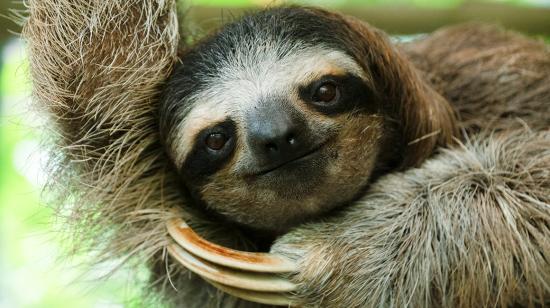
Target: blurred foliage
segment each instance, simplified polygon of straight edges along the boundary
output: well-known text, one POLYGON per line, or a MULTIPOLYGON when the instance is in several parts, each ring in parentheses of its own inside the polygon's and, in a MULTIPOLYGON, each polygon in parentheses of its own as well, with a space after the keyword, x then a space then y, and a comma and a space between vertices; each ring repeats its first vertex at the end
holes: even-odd
POLYGON ((46 160, 45 152, 41 151, 40 142, 42 131, 35 129, 41 121, 29 112, 30 91, 27 77, 28 71, 24 55, 23 44, 19 41, 11 41, 4 49, 3 64, 0 77, 0 163, 0 307, 93 307, 106 306, 113 307, 113 304, 128 303, 140 290, 125 277, 128 273, 122 272, 100 284, 82 282, 103 276, 114 267, 108 264, 101 268, 85 269, 78 266, 84 260, 83 256, 69 257, 59 235, 52 230, 52 226, 54 215, 53 210, 41 204, 41 187, 45 181, 42 162, 46 160))
MULTIPOLYGON (((145 305, 131 300, 139 297, 141 290, 138 284, 130 279, 136 276, 124 269, 109 279, 97 283, 97 278, 105 275, 114 265, 106 264, 105 268, 85 269, 79 266, 87 256, 68 256, 66 248, 59 235, 52 231, 52 222, 55 218, 54 211, 40 203, 41 197, 40 192, 46 176, 43 172, 41 162, 47 158, 45 152, 40 149, 40 142, 43 131, 35 129, 42 121, 29 113, 30 87, 27 77, 28 71, 22 44, 18 42, 12 42, 7 46, 0 46, 0 50, 4 56, 0 62, 0 93, 0 307, 112 307, 125 306, 140 307, 145 305)), ((337 0, 329 1, 297 0, 292 3, 332 6, 363 5, 368 4, 403 4, 432 7, 450 7, 458 5, 468 0, 337 0)), ((278 4, 282 1, 244 0, 193 0, 191 5, 230 6, 278 4)), ((505 0, 500 2, 534 5, 550 5, 550 0, 505 0)))

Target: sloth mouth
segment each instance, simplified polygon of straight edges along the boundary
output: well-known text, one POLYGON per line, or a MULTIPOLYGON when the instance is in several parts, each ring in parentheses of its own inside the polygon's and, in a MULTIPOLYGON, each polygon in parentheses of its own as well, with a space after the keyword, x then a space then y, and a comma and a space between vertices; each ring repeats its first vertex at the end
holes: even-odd
POLYGON ((268 174, 272 172, 290 165, 294 165, 294 164, 302 162, 312 157, 316 154, 321 151, 324 146, 329 142, 327 141, 324 142, 314 147, 310 150, 299 156, 291 160, 284 162, 280 164, 263 170, 255 174, 258 176, 260 176, 268 174))

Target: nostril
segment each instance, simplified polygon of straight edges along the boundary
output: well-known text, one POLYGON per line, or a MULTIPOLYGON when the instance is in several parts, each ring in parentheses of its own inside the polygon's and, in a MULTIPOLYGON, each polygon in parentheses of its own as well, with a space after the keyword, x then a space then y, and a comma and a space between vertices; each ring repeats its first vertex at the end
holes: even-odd
POLYGON ((271 152, 275 152, 278 151, 278 148, 276 144, 274 143, 267 143, 269 144, 265 144, 267 145, 265 146, 267 150, 271 152))
POLYGON ((296 139, 294 135, 295 134, 289 134, 287 137, 287 141, 290 145, 294 145, 296 143, 296 139))

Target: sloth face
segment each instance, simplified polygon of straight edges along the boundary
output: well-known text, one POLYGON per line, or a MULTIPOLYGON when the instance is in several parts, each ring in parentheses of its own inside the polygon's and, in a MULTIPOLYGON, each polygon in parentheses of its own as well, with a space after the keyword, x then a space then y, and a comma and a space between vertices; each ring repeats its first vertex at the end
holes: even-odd
POLYGON ((268 10, 248 16, 223 28, 184 53, 180 65, 176 67, 165 89, 160 112, 160 127, 166 149, 187 188, 198 203, 238 223, 261 229, 283 231, 309 218, 349 202, 358 196, 369 183, 373 174, 396 163, 404 142, 399 136, 394 104, 386 102, 395 98, 381 95, 373 68, 357 56, 357 46, 353 45, 354 35, 349 26, 330 16, 321 16, 318 11, 294 8, 268 10))

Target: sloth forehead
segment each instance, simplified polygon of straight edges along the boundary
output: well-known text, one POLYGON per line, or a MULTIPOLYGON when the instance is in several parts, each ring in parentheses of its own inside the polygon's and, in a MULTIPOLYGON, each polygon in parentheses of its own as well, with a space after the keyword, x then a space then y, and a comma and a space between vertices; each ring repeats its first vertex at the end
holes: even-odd
POLYGON ((209 74, 198 77, 205 86, 186 98, 187 104, 192 106, 176 131, 178 141, 174 145, 175 158, 177 165, 181 165, 192 148, 195 137, 202 130, 230 118, 239 123, 243 123, 247 112, 260 103, 269 103, 271 99, 275 100, 281 98, 294 102, 298 99, 298 87, 306 85, 326 75, 336 76, 350 74, 366 79, 363 71, 353 58, 341 51, 322 46, 314 46, 295 45, 290 47, 286 46, 275 46, 263 45, 260 50, 250 50, 234 53, 232 57, 226 57, 219 62, 220 68, 215 75, 209 74), (285 57, 280 57, 280 48, 286 48, 285 57))
POLYGON ((235 60, 223 63, 218 75, 214 76, 205 76, 204 80, 205 86, 202 91, 198 91, 191 97, 193 105, 211 104, 212 107, 233 106, 242 110, 249 103, 253 103, 258 99, 281 94, 288 94, 299 85, 304 85, 324 75, 337 75, 352 74, 365 78, 360 66, 349 56, 340 51, 319 47, 295 47, 292 53, 288 53, 284 58, 278 58, 276 51, 266 51, 262 53, 241 57, 235 60))
POLYGON ((235 121, 241 132, 246 112, 258 104, 283 99, 297 104, 297 91, 300 86, 304 86, 326 75, 336 75, 351 74, 361 78, 370 83, 362 68, 353 58, 354 50, 350 45, 349 31, 341 22, 309 9, 288 7, 265 10, 246 16, 224 26, 217 32, 198 43, 184 53, 180 63, 175 69, 168 83, 164 101, 161 107, 161 131, 177 165, 181 164, 192 146, 197 134, 206 128, 229 118, 235 121))

